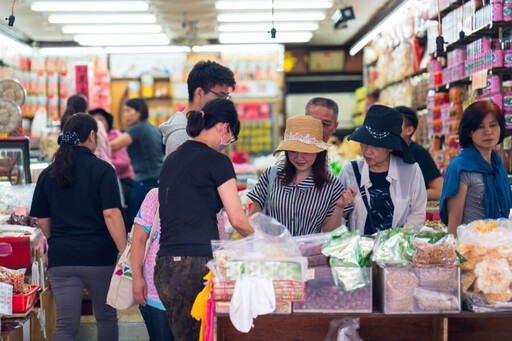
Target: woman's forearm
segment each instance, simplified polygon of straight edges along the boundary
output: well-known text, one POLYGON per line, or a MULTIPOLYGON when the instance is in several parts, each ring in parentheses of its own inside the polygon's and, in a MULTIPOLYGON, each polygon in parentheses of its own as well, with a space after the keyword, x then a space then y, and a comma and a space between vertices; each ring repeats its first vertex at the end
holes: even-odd
POLYGON ((123 252, 125 250, 127 242, 126 231, 123 218, 121 212, 119 208, 112 208, 103 211, 105 222, 107 226, 109 232, 119 252, 123 252))

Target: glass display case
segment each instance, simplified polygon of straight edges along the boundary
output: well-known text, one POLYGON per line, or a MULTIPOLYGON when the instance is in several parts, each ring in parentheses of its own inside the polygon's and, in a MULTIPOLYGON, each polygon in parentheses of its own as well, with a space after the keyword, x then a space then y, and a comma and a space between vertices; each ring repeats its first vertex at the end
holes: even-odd
POLYGON ((0 184, 6 182, 15 185, 31 183, 31 178, 29 154, 29 139, 26 137, 9 137, 5 138, 0 138, 0 184))

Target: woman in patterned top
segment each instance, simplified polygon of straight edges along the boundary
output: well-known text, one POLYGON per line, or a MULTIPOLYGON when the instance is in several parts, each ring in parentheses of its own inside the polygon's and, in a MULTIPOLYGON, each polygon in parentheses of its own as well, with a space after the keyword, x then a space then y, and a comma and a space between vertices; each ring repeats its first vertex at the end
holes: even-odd
POLYGON ((262 211, 275 219, 288 228, 292 235, 297 236, 330 231, 340 226, 343 214, 349 211, 356 191, 351 187, 347 192, 341 182, 328 172, 326 162, 326 151, 329 146, 322 141, 323 130, 321 121, 309 116, 301 116, 288 119, 284 139, 273 153, 285 152, 286 159, 283 164, 266 169, 255 187, 248 195, 254 202, 250 214, 262 211))
POLYGON ((415 162, 406 142, 400 137, 403 118, 399 112, 391 108, 380 105, 373 105, 368 111, 362 126, 350 135, 348 139, 361 143, 363 159, 352 161, 344 165, 340 174, 340 179, 345 186, 351 186, 359 189, 354 201, 354 208, 347 220, 350 230, 358 230, 369 236, 377 231, 401 226, 414 226, 418 228, 423 226, 426 214, 426 205, 427 197, 424 180, 419 165, 415 162))
POLYGON ((131 257, 133 281, 133 292, 135 300, 139 303, 139 309, 144 319, 149 336, 151 341, 170 341, 174 340, 165 312, 166 310, 159 298, 153 279, 156 255, 160 247, 160 219, 158 218, 156 223, 154 235, 149 248, 145 260, 144 253, 146 241, 149 237, 153 223, 158 207, 158 187, 149 191, 142 204, 134 221, 134 227, 131 257))

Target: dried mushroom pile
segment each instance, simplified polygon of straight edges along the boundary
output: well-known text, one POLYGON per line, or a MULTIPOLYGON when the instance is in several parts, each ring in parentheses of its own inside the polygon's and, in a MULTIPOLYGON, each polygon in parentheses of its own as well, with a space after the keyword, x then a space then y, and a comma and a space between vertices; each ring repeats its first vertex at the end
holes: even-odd
POLYGON ((459 226, 457 251, 467 260, 460 265, 462 270, 462 290, 465 302, 469 309, 478 311, 490 308, 512 309, 512 225, 509 220, 501 219, 500 220, 476 221, 470 224, 459 226))

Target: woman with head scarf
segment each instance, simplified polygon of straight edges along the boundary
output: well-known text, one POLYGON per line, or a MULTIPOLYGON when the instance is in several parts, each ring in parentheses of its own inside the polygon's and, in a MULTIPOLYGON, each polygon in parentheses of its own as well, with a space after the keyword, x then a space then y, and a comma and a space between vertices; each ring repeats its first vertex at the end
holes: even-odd
POLYGON ((440 207, 441 219, 448 227, 449 232, 456 234, 457 227, 461 224, 465 224, 478 219, 509 217, 512 204, 510 185, 507 174, 501 159, 494 149, 497 145, 503 141, 505 134, 505 118, 499 107, 491 101, 477 101, 466 108, 461 118, 459 126, 459 142, 463 149, 448 167, 444 181, 440 207))
POLYGON ((373 105, 366 114, 363 124, 347 138, 360 143, 363 158, 346 163, 343 167, 339 177, 342 182, 346 187, 350 186, 358 189, 354 202, 354 207, 347 221, 350 230, 358 230, 366 234, 373 234, 377 231, 401 226, 414 226, 418 228, 422 227, 425 221, 427 196, 422 174, 406 143, 400 136, 403 119, 399 112, 391 108, 381 105, 373 105))

